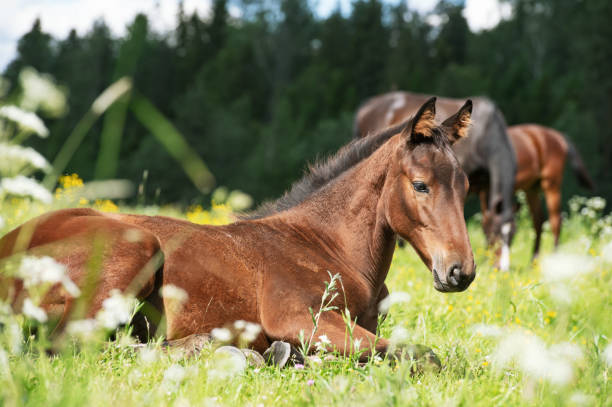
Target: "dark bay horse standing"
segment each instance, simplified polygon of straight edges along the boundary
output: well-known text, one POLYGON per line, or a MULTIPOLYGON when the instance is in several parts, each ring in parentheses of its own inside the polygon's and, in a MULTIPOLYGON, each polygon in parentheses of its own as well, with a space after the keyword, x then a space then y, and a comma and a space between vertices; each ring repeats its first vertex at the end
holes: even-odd
MULTIPOLYGON (((376 339, 377 305, 387 294, 384 282, 390 266, 397 234, 410 242, 432 273, 435 289, 444 292, 465 290, 475 277, 475 266, 463 214, 464 199, 468 189, 468 180, 449 146, 465 134, 471 110, 469 102, 441 125, 434 124, 435 102, 435 98, 425 102, 411 121, 362 140, 353 141, 324 163, 317 165, 280 200, 265 207, 249 219, 222 226, 204 226, 166 217, 120 214, 105 214, 89 209, 69 209, 49 213, 26 223, 0 239, 0 258, 23 254, 51 256, 66 265, 70 278, 83 288, 88 262, 96 246, 102 249, 99 259, 101 270, 86 316, 94 316, 112 289, 132 293, 139 299, 153 303, 160 301, 157 287, 172 283, 188 292, 188 301, 179 313, 162 300, 161 306, 167 321, 167 338, 173 340, 213 330, 238 319, 259 323, 263 330, 251 346, 262 353, 274 340, 282 340, 298 347, 300 330, 308 332, 313 328, 308 309, 319 306, 328 270, 341 276, 346 297, 339 295, 335 304, 356 316, 355 338, 361 340, 364 360, 373 353, 386 353, 390 343, 384 339, 376 339), (163 258, 155 259, 156 253, 163 253, 163 258)), ((352 352, 345 339, 345 324, 339 312, 331 311, 321 315, 317 335, 326 334, 334 347, 343 354, 352 352)), ((75 300, 58 286, 52 289, 40 306, 61 316, 60 326, 69 319, 75 300)), ((5 276, 0 283, 0 292, 18 310, 24 296, 21 280, 5 276)))
MULTIPOLYGON (((453 145, 453 149, 470 181, 470 192, 486 196, 487 206, 492 209, 483 220, 483 227, 490 243, 494 243, 497 239, 501 239, 502 249, 501 268, 509 267, 509 248, 514 232, 513 212, 514 180, 516 169, 516 160, 506 132, 506 124, 503 115, 493 102, 486 98, 478 97, 474 99, 472 125, 469 131, 470 136, 453 145)), ((407 92, 398 91, 384 94, 371 98, 360 106, 356 114, 354 126, 354 137, 359 138, 404 121, 413 114, 430 96, 407 92)), ((462 100, 449 98, 439 98, 437 104, 438 112, 443 116, 450 115, 462 105, 462 100)))
MULTIPOLYGON (((543 190, 551 228, 554 238, 555 247, 558 245, 562 222, 561 213, 561 190, 564 168, 567 157, 578 180, 582 186, 591 190, 594 189, 594 185, 577 150, 561 133, 551 128, 533 124, 525 124, 508 127, 508 133, 516 154, 518 169, 515 182, 515 190, 524 190, 536 233, 533 256, 536 257, 539 251, 544 215, 542 211, 540 194, 543 190)), ((484 213, 487 208, 483 208, 484 213)))

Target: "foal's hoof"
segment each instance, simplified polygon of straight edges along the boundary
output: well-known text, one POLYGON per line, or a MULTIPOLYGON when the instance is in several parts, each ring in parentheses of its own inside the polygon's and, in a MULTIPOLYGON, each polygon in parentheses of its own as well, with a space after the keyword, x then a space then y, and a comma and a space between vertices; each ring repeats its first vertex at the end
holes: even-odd
POLYGON ((438 373, 442 367, 441 362, 432 349, 424 345, 417 344, 415 345, 408 345, 402 348, 399 353, 403 355, 404 358, 407 358, 414 363, 411 369, 413 374, 417 373, 430 372, 438 373))
POLYGON ((291 355, 291 347, 289 343, 280 341, 274 341, 268 349, 264 352, 263 356, 265 361, 269 364, 282 368, 286 365, 288 360, 291 355))
POLYGON ((246 365, 252 366, 256 368, 262 367, 265 363, 265 361, 261 354, 251 349, 239 349, 233 346, 222 346, 215 350, 214 354, 217 356, 227 357, 230 358, 236 362, 236 364, 246 367, 246 365))
POLYGON ((265 360, 263 356, 258 352, 254 350, 250 349, 240 349, 246 358, 247 361, 249 365, 256 367, 254 368, 259 368, 265 365, 265 360))

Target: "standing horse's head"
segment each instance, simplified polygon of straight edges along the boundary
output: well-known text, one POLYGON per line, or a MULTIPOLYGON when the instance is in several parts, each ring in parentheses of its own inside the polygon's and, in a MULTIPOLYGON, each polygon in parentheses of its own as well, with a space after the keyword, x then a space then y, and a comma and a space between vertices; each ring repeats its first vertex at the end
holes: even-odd
POLYGON ((467 177, 450 147, 456 141, 467 134, 473 104, 468 100, 458 112, 439 125, 434 122, 435 112, 435 97, 426 102, 406 125, 399 136, 400 141, 394 154, 387 180, 387 194, 385 206, 387 221, 393 230, 412 245, 433 274, 434 286, 437 290, 445 292, 465 290, 475 278, 475 264, 464 218, 464 202, 469 186, 467 177))

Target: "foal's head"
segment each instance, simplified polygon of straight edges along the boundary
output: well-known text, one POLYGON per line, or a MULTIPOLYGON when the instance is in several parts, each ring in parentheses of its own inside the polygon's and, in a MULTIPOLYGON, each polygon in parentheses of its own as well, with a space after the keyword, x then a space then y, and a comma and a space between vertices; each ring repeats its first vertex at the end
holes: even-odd
POLYGON ((475 277, 475 265, 464 218, 464 202, 469 186, 467 177, 451 149, 451 145, 466 134, 469 126, 472 104, 469 99, 458 112, 439 125, 434 122, 435 110, 435 97, 426 102, 406 125, 399 136, 400 142, 394 153, 386 186, 385 214, 392 229, 412 245, 425 263, 432 271, 435 289, 445 292, 465 290, 475 277))

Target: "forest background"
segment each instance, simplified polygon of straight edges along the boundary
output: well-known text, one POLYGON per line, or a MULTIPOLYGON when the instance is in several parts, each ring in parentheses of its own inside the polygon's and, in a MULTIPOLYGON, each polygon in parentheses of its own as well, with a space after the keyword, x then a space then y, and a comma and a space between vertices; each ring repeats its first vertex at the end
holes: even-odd
MULTIPOLYGON (((378 0, 355 0, 349 12, 337 11, 319 18, 308 0, 261 1, 249 0, 214 0, 211 15, 204 17, 179 10, 175 29, 164 32, 154 31, 146 15, 137 15, 123 37, 114 36, 103 20, 98 20, 84 36, 73 30, 66 38, 56 38, 43 31, 40 19, 19 41, 17 55, 2 74, 16 88, 21 70, 29 66, 53 76, 67 91, 69 108, 62 117, 44 118, 51 135, 46 139, 31 138, 26 141, 51 162, 99 93, 122 76, 132 77, 134 90, 111 108, 104 119, 96 123, 64 171, 78 174, 86 180, 124 178, 141 184, 145 170, 149 173, 140 198, 151 204, 178 202, 186 205, 211 202, 193 184, 169 154, 127 108, 133 95, 144 95, 178 128, 194 151, 203 158, 220 185, 243 190, 259 201, 277 196, 302 174, 307 162, 330 153, 351 139, 354 112, 361 103, 375 94, 399 89, 453 97, 486 95, 499 104, 509 124, 532 122, 558 128, 577 145, 598 188, 597 194, 612 202, 612 24, 612 3, 607 0, 512 0, 512 15, 491 29, 471 33, 463 13, 463 2, 441 1, 432 13, 436 18, 409 9, 405 2, 394 6, 378 0)), ((572 177, 566 177, 564 197, 582 193, 572 177)), ((18 95, 18 89, 5 89, 9 95, 18 95)))

